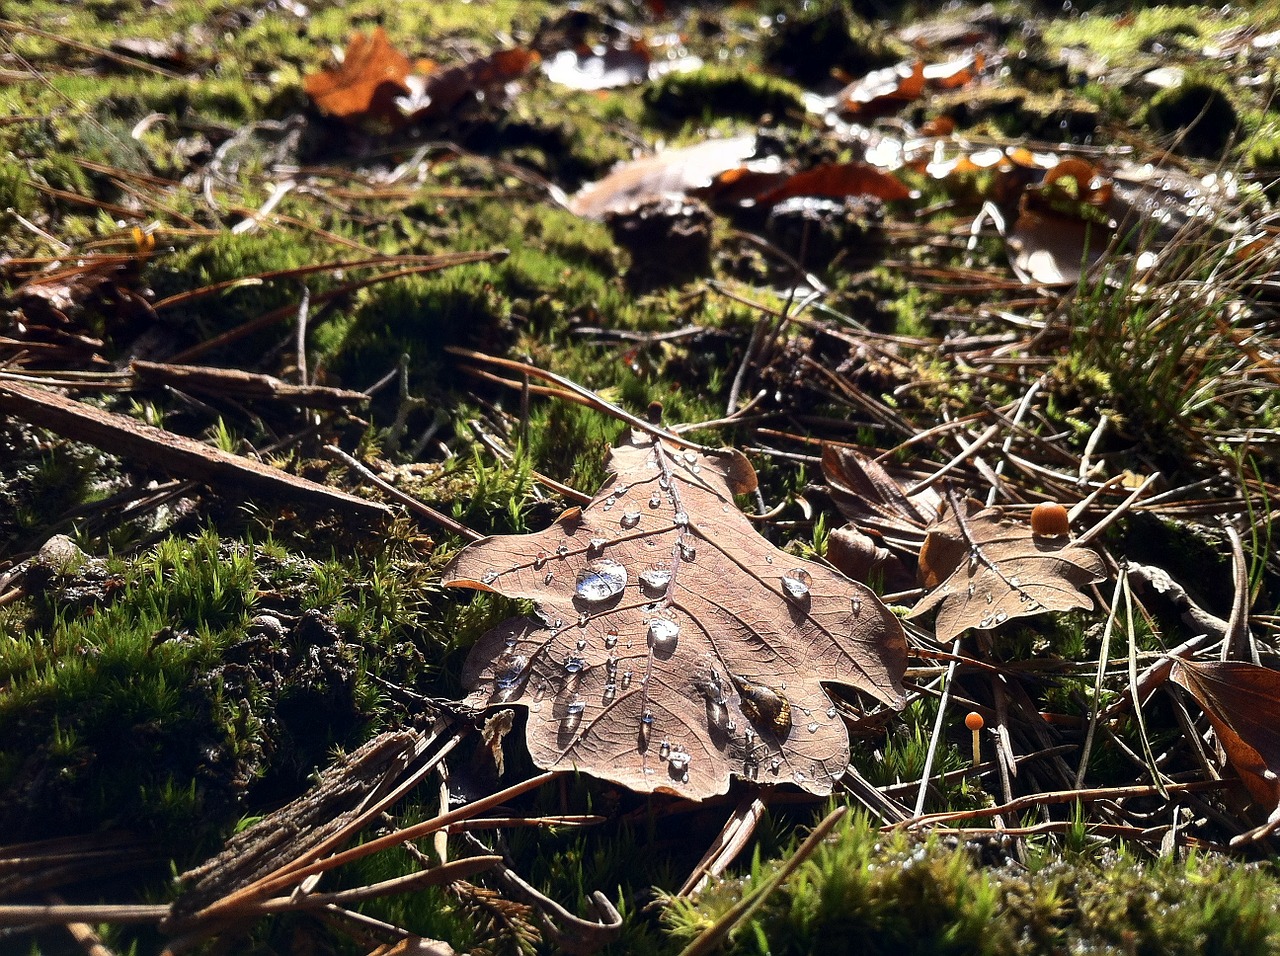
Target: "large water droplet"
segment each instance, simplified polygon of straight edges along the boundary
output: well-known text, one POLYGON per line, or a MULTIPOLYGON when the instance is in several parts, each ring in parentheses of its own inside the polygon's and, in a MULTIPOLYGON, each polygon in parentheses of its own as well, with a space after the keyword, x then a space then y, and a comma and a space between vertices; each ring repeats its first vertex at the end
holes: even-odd
POLYGON ((564 668, 567 674, 576 674, 586 669, 587 665, 583 658, 576 656, 569 656, 565 662, 564 668))
POLYGON ((671 771, 678 773, 682 772, 687 769, 691 761, 691 757, 686 751, 680 750, 674 750, 670 752, 669 760, 669 764, 671 771))
POLYGON ((588 546, 588 553, 594 555, 602 553, 607 543, 607 539, 597 537, 590 539, 588 546))
POLYGON ((608 703, 616 697, 617 689, 617 685, 613 682, 609 682, 604 685, 602 696, 604 702, 608 703))
POLYGON ((576 731, 581 722, 582 714, 585 708, 585 703, 579 700, 575 700, 567 705, 566 710, 560 724, 560 732, 563 734, 570 734, 576 731))
POLYGON ((662 498, 659 492, 656 491, 651 494, 648 504, 651 509, 656 509, 660 507, 662 502, 662 498))
POLYGON ((641 572, 639 576, 639 581, 642 587, 646 592, 653 593, 665 591, 671 579, 672 575, 670 568, 662 567, 654 567, 641 572))
POLYGON ((658 755, 660 759, 667 759, 671 752, 671 747, 670 742, 664 739, 659 746, 658 755))
POLYGON ((542 569, 548 558, 546 551, 539 551, 536 555, 533 564, 534 568, 538 570, 542 569))
POLYGON ((687 562, 692 562, 696 556, 696 548, 693 544, 682 539, 679 543, 679 550, 681 559, 687 562))
POLYGON ((707 704, 707 716, 709 727, 713 730, 722 733, 728 731, 728 712, 724 702, 708 699, 707 704))
POLYGON ((617 646, 618 642, 618 632, 612 629, 605 633, 604 643, 606 648, 611 649, 617 646))
POLYGON ((569 551, 567 544, 562 543, 557 547, 556 552, 557 556, 562 559, 568 555, 569 551))
POLYGON ((579 573, 575 587, 576 595, 584 601, 592 604, 604 602, 615 597, 623 591, 627 582, 627 571, 622 565, 612 559, 601 559, 590 563, 579 573))
POLYGON ((852 613, 857 616, 860 612, 862 607, 862 599, 859 597, 853 597, 851 600, 852 613))
POLYGON ((632 681, 633 673, 630 669, 622 673, 622 686, 624 690, 629 687, 632 681))
POLYGON ((785 596, 792 601, 802 601, 810 595, 811 575, 805 570, 801 568, 793 568, 781 577, 781 583, 785 596))
POLYGON ((500 700, 504 702, 510 700, 516 695, 528 664, 528 657, 507 650, 496 659, 493 667, 495 684, 500 700))
POLYGON ((686 527, 689 523, 689 518, 687 513, 682 510, 676 512, 673 517, 673 521, 676 526, 682 528, 686 527))
POLYGON ((817 732, 819 728, 819 724, 816 722, 810 722, 807 726, 808 732, 812 734, 817 732))
POLYGON ((650 620, 647 632, 647 639, 649 647, 655 652, 666 653, 674 649, 678 640, 680 629, 678 624, 672 621, 660 618, 650 620))
POLYGON ((630 529, 636 527, 639 523, 641 515, 636 511, 628 511, 623 513, 620 519, 620 526, 625 529, 630 529))

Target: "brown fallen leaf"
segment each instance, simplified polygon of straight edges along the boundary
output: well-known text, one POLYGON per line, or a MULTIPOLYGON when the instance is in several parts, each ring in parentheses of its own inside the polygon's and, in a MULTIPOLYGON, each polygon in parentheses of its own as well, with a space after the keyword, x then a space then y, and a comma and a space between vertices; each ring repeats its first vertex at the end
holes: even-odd
POLYGON ((306 76, 303 88, 321 112, 350 123, 395 128, 410 122, 447 115, 469 96, 488 97, 539 63, 539 54, 520 48, 503 49, 467 63, 441 68, 429 60, 412 61, 392 45, 380 26, 368 36, 358 33, 351 38, 340 65, 306 76))
POLYGON ((1000 508, 987 508, 959 519, 953 510, 945 520, 931 528, 919 558, 920 582, 931 590, 916 605, 907 617, 918 617, 938 607, 935 631, 939 641, 950 641, 968 628, 991 629, 1015 617, 1076 608, 1093 609, 1093 599, 1078 589, 1105 578, 1105 566, 1099 555, 1065 537, 1051 538, 1034 536, 1028 525, 1008 519, 1000 508))
POLYGON ((370 122, 398 125, 403 118, 395 99, 409 95, 406 79, 413 70, 410 60, 390 43, 382 27, 376 27, 370 35, 359 33, 352 35, 340 64, 306 76, 303 85, 305 91, 322 113, 350 122, 370 122))
POLYGON ((1208 716, 1228 761, 1238 774, 1252 797, 1268 815, 1267 823, 1246 835, 1251 840, 1280 829, 1280 678, 1280 672, 1244 662, 1196 662, 1178 659, 1173 665, 1169 678, 1192 694, 1208 716))
POLYGON ((403 113, 405 120, 411 122, 442 117, 452 112, 468 97, 484 99, 501 92, 508 84, 524 75, 540 61, 539 53, 518 47, 513 47, 494 52, 466 63, 438 69, 433 64, 419 63, 419 71, 405 78, 409 94, 396 100, 396 106, 403 113))
POLYGON ((986 60, 985 51, 977 50, 946 62, 926 65, 922 71, 926 86, 932 89, 947 90, 958 89, 972 82, 985 68, 986 60))
POLYGON ((861 530, 878 536, 901 554, 918 555, 924 544, 928 526, 935 522, 942 509, 942 499, 932 487, 909 497, 886 466, 852 448, 828 443, 822 447, 822 466, 829 493, 843 515, 861 530))
POLYGON ((1099 262, 1106 252, 1110 242, 1110 233, 1104 226, 1078 218, 1053 212, 1023 211, 1005 240, 1011 267, 1021 281, 1030 285, 1069 285, 1079 282, 1081 275, 1099 262))
POLYGON ((1112 200, 1112 181, 1089 162, 1068 156, 1046 171, 1042 183, 1024 188, 1019 204, 1019 216, 1007 238, 1007 247, 1012 268, 1022 281, 1029 284, 1067 284, 1078 282, 1082 274, 1100 260, 1107 251, 1113 233, 1105 210, 1112 200))
POLYGON ((894 707, 901 706, 906 647, 901 625, 869 588, 775 548, 757 534, 732 500, 755 487, 755 473, 737 452, 699 453, 636 432, 610 456, 611 479, 587 506, 571 509, 545 532, 489 538, 467 547, 444 572, 445 585, 475 588, 536 602, 539 616, 510 619, 479 639, 463 668, 470 706, 521 704, 530 710, 525 736, 535 764, 548 768, 575 768, 642 792, 665 791, 698 800, 727 791, 732 774, 764 783, 791 782, 814 794, 827 794, 848 763, 849 745, 845 727, 822 683, 850 685, 894 707))
POLYGON ((890 115, 921 96, 925 87, 924 62, 918 60, 910 63, 902 63, 873 72, 850 84, 840 91, 834 98, 834 109, 845 117, 862 121, 890 115))
POLYGON ((849 162, 821 164, 794 174, 779 185, 761 194, 756 200, 760 205, 771 206, 790 198, 803 196, 842 199, 847 197, 870 196, 887 201, 903 200, 911 196, 910 190, 892 174, 881 171, 865 163, 849 162))
POLYGON ((755 152, 756 138, 752 135, 703 142, 689 147, 668 150, 621 165, 603 179, 583 187, 570 200, 570 211, 585 218, 602 219, 606 213, 625 211, 649 200, 683 196, 697 189, 710 185, 717 174, 736 167, 755 152))

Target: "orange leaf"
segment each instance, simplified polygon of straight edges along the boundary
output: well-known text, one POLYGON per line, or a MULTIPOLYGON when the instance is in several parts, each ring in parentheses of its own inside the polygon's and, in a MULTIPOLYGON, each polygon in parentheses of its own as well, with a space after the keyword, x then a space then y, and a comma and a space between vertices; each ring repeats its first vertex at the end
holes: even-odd
POLYGON ((870 119, 891 114, 906 104, 920 97, 925 87, 924 63, 917 60, 913 65, 905 63, 872 72, 841 90, 836 96, 836 108, 845 115, 858 119, 870 119))
POLYGON ((304 90, 322 113, 345 120, 357 122, 364 120, 387 123, 398 123, 402 118, 394 100, 409 93, 406 79, 411 70, 410 60, 390 44, 383 29, 379 26, 368 36, 357 32, 349 41, 343 60, 336 68, 322 70, 305 78, 304 90))
POLYGON ((887 201, 907 199, 911 193, 900 180, 867 164, 850 162, 823 164, 793 175, 782 184, 758 197, 758 203, 772 205, 792 197, 807 196, 839 199, 855 196, 871 196, 887 201))

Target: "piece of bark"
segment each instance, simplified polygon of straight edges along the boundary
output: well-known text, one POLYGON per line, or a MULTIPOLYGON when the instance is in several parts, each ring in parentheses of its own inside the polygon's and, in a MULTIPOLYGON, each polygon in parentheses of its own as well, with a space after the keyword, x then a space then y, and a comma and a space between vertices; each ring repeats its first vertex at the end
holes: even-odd
POLYGON ((179 476, 196 479, 212 486, 225 485, 228 491, 252 492, 288 501, 299 501, 329 509, 348 508, 367 514, 386 514, 389 510, 386 506, 295 476, 252 459, 237 456, 188 438, 146 425, 131 418, 92 407, 50 391, 9 382, 0 382, 0 412, 48 429, 73 440, 82 441, 112 453, 152 462, 179 476))
POLYGON ((277 399, 308 408, 335 409, 369 402, 369 396, 362 392, 317 385, 295 385, 272 376, 225 368, 148 362, 135 359, 130 366, 140 384, 165 385, 212 396, 230 396, 241 399, 277 399))

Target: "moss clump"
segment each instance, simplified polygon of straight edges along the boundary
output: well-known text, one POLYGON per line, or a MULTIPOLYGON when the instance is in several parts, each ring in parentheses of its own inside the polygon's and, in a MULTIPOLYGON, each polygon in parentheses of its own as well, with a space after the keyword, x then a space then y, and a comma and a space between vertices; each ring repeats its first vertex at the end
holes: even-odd
MULTIPOLYGON (((1271 954, 1280 943, 1280 892, 1269 867, 1251 867, 1193 855, 1184 859, 1142 863, 1119 850, 1095 860, 1074 853, 1052 862, 982 866, 996 846, 929 839, 922 843, 905 834, 884 835, 856 813, 841 823, 835 832, 765 904, 722 952, 799 956, 803 954, 1031 954, 1051 952, 1122 952, 1144 954, 1271 954)), ((780 865, 756 861, 748 880, 726 880, 695 899, 671 899, 664 918, 675 936, 688 940, 708 927, 780 865)))
POLYGON ((728 117, 756 120, 768 114, 778 118, 792 112, 802 114, 804 109, 802 89, 789 81, 759 73, 731 67, 707 66, 685 74, 669 74, 645 90, 644 101, 659 121, 676 122, 691 118, 713 120, 728 117))
POLYGON ((1189 78, 1179 86, 1159 93, 1152 100, 1145 114, 1145 120, 1153 129, 1164 134, 1177 137, 1177 148, 1184 153, 1211 158, 1221 157, 1239 130, 1240 124, 1237 112, 1226 92, 1214 83, 1198 78, 1189 78))
POLYGON ((816 85, 829 78, 835 69, 856 76, 893 63, 898 58, 867 24, 852 14, 844 2, 789 5, 775 16, 776 27, 765 37, 762 47, 762 57, 765 64, 805 85, 816 85))

